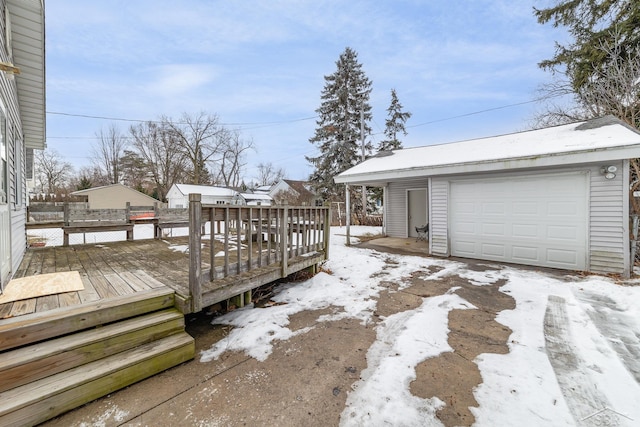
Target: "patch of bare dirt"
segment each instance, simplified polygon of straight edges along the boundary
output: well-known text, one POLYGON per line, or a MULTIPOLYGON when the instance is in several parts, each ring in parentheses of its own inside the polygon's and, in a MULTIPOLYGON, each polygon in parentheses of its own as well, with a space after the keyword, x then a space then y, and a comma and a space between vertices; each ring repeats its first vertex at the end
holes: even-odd
MULTIPOLYGON (((473 389, 483 381, 478 368, 473 361, 479 354, 486 353, 506 354, 509 350, 507 344, 508 339, 512 331, 507 327, 495 321, 496 314, 503 310, 515 308, 515 300, 498 289, 505 283, 501 282, 491 285, 479 286, 471 285, 464 279, 454 276, 439 283, 432 290, 442 294, 445 287, 460 287, 454 292, 474 305, 476 309, 450 311, 448 318, 449 333, 448 342, 454 352, 444 353, 438 357, 429 359, 416 366, 416 380, 411 383, 410 390, 412 394, 424 398, 438 397, 446 405, 435 413, 445 426, 471 426, 475 419, 469 408, 479 406, 473 395, 473 389)), ((407 291, 423 290, 431 284, 414 276, 415 287, 408 288, 407 291)))
POLYGON ((359 320, 350 319, 328 322, 317 322, 318 317, 341 309, 336 307, 299 313, 291 317, 289 326, 292 331, 309 330, 284 341, 276 341, 271 355, 263 363, 238 352, 226 352, 217 360, 205 363, 199 362, 199 353, 230 333, 230 326, 211 326, 211 317, 203 314, 187 317, 187 330, 196 340, 196 359, 86 405, 46 423, 51 426, 94 425, 117 426, 195 425, 256 426, 337 426, 349 392, 367 366, 366 353, 376 338, 375 326, 384 318, 396 313, 417 308, 425 298, 443 294, 455 286, 459 295, 475 305, 477 309, 451 311, 449 315, 449 344, 455 350, 419 364, 416 369, 417 376, 410 389, 414 395, 425 398, 436 396, 447 404, 436 414, 446 426, 470 425, 475 421, 468 407, 478 406, 472 391, 482 380, 474 359, 480 353, 504 353, 508 351, 506 343, 511 330, 495 322, 496 312, 514 307, 513 299, 498 290, 500 283, 489 286, 472 286, 467 280, 454 276, 434 281, 421 279, 437 269, 418 271, 408 278, 410 286, 399 291, 398 283, 385 283, 386 290, 381 292, 372 322, 364 326, 359 320))

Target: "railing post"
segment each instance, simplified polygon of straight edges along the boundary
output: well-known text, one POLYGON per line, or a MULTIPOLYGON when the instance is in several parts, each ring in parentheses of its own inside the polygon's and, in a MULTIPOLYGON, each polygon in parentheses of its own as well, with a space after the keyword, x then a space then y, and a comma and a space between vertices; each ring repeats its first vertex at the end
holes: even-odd
POLYGON ((280 234, 281 246, 281 257, 282 269, 281 276, 285 277, 289 274, 287 273, 288 269, 288 229, 290 225, 288 223, 288 209, 286 205, 282 208, 282 217, 280 234))
POLYGON ((196 313, 202 310, 201 270, 201 219, 202 215, 201 194, 189 193, 189 252, 190 256, 189 281, 190 294, 192 302, 192 312, 196 313))
POLYGON ((331 213, 331 206, 327 207, 325 212, 324 231, 324 244, 325 260, 329 260, 329 247, 330 235, 331 213))
POLYGON ((69 215, 70 215, 68 202, 65 202, 63 206, 64 211, 63 212, 63 246, 69 246, 69 235, 66 229, 64 229, 64 226, 69 226, 70 222, 70 220, 69 215))

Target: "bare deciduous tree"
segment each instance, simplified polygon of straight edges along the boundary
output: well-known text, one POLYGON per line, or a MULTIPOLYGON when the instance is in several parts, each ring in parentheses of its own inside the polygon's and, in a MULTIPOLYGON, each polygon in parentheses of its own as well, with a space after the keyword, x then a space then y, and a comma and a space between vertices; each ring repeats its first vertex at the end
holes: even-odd
POLYGON ((93 160, 95 165, 100 168, 105 177, 107 182, 111 184, 119 183, 121 178, 121 159, 125 149, 127 148, 127 140, 120 132, 116 125, 111 124, 106 132, 102 130, 96 135, 98 139, 96 144, 93 148, 93 160))
POLYGON ((243 175, 243 170, 246 164, 245 155, 248 150, 254 149, 253 141, 242 138, 238 130, 230 130, 226 129, 221 134, 223 153, 222 158, 215 165, 217 166, 216 173, 216 181, 227 187, 238 187, 242 180, 243 175))
POLYGON ((180 122, 176 122, 166 117, 161 118, 163 125, 170 134, 172 140, 181 148, 189 163, 190 179, 192 184, 200 184, 200 179, 203 175, 203 168, 206 164, 222 157, 224 152, 224 139, 220 137, 222 129, 218 122, 218 117, 202 112, 193 116, 183 112, 180 122))
POLYGON ((557 74, 555 80, 541 87, 540 91, 543 98, 556 99, 560 97, 570 97, 572 102, 566 105, 555 104, 551 103, 545 106, 545 110, 537 114, 533 123, 535 127, 541 127, 561 124, 590 119, 610 114, 637 128, 640 126, 640 47, 635 48, 635 54, 628 58, 624 58, 618 44, 613 46, 603 45, 600 48, 610 60, 608 66, 595 71, 593 75, 586 84, 576 90, 569 78, 557 74))
POLYGON ((257 166, 257 172, 258 174, 256 178, 258 185, 264 186, 265 185, 272 185, 276 183, 281 179, 286 178, 286 171, 282 168, 277 168, 270 162, 266 163, 259 163, 257 166))
POLYGON ((150 122, 145 122, 131 127, 130 132, 133 138, 132 144, 140 156, 144 159, 147 170, 154 182, 157 190, 157 195, 158 199, 164 201, 167 193, 170 188, 174 183, 178 183, 185 178, 185 170, 188 162, 185 157, 180 145, 172 138, 173 132, 167 132, 165 127, 161 124, 150 122))
POLYGON ((66 186, 73 172, 73 166, 69 163, 63 160, 59 153, 52 149, 36 150, 35 163, 35 175, 39 183, 42 192, 52 194, 56 193, 61 189, 66 186))

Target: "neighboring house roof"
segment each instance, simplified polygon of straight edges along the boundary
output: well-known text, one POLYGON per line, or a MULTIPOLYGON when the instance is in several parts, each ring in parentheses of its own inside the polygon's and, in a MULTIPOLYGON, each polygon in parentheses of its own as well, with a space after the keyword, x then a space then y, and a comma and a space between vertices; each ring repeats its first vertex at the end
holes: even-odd
POLYGON ((182 184, 173 184, 178 190, 181 193, 186 196, 191 193, 196 193, 205 196, 230 197, 234 196, 238 193, 234 190, 226 188, 202 185, 182 184))
POLYGON ((269 193, 272 187, 271 185, 262 185, 264 186, 260 186, 255 189, 254 192, 259 193, 269 193))
POLYGON ((410 148, 383 153, 349 169, 335 177, 336 183, 382 183, 396 179, 500 170, 508 169, 538 167, 591 162, 601 162, 638 157, 640 146, 640 133, 621 121, 611 116, 588 121, 524 132, 452 143, 410 148))
POLYGON ((284 181, 302 197, 314 197, 315 195, 310 189, 310 184, 305 181, 293 180, 289 180, 285 179, 284 181))
POLYGON ((158 200, 134 189, 119 183, 113 184, 103 186, 88 188, 90 189, 78 190, 71 193, 73 195, 88 195, 92 193, 100 192, 101 190, 110 189, 114 187, 121 187, 123 191, 127 191, 137 193, 137 195, 149 199, 150 203, 159 202, 158 200))
POLYGON ((42 0, 7 0, 8 9, 10 14, 13 61, 14 65, 20 69, 20 73, 16 77, 17 92, 25 146, 26 148, 45 149, 45 127, 46 123, 45 114, 45 44, 44 4, 42 0))
POLYGON ((262 201, 273 201, 272 197, 266 194, 252 193, 242 193, 240 194, 245 200, 262 201))

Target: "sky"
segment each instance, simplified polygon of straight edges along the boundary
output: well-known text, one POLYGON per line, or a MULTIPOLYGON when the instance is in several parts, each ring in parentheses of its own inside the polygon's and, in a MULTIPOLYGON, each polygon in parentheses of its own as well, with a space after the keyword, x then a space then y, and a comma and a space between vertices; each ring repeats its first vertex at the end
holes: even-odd
POLYGON ((266 162, 285 170, 289 179, 306 179, 312 170, 305 157, 319 154, 309 140, 313 135, 325 77, 334 73, 339 56, 348 46, 357 52, 362 69, 372 83, 370 102, 373 108, 372 135, 367 136, 376 146, 382 139, 391 89, 395 89, 404 110, 412 113, 403 142, 406 148, 503 134, 530 129, 532 116, 542 107, 536 100, 538 87, 552 77, 536 65, 554 54, 554 43, 566 37, 564 30, 536 23, 532 7, 546 7, 552 0, 495 0, 445 1, 441 0, 321 1, 276 0, 272 1, 156 0, 49 0, 45 2, 46 29, 47 144, 77 168, 90 164, 97 133, 114 124, 124 135, 137 121, 156 120, 163 115, 178 120, 182 114, 214 113, 223 125, 240 130, 242 137, 252 140, 256 149, 248 154, 245 174, 248 182, 257 176, 255 165, 266 162))
MULTIPOLYGON (((200 363, 214 363, 226 351, 243 352, 259 361, 268 360, 275 341, 285 341, 317 326, 295 330, 289 329, 289 319, 298 312, 333 308, 332 313, 319 316, 316 325, 346 318, 360 320, 363 325, 374 323, 378 297, 388 283, 398 284, 398 292, 410 286, 410 276, 418 271, 422 280, 438 282, 456 274, 478 287, 503 282, 499 289, 515 299, 515 308, 497 313, 496 321, 510 328, 507 354, 482 353, 472 361, 478 365, 483 382, 472 391, 479 406, 470 408, 478 426, 592 426, 602 425, 635 426, 640 418, 640 385, 637 381, 637 359, 632 354, 640 336, 640 286, 622 286, 604 276, 551 275, 538 271, 488 263, 480 270, 460 261, 391 254, 345 245, 344 227, 332 227, 330 258, 324 265, 324 270, 307 281, 282 285, 275 290, 274 305, 263 308, 247 306, 213 319, 213 323, 234 326, 225 337, 200 354, 200 363), (562 301, 562 324, 566 326, 561 348, 572 353, 566 359, 572 370, 565 371, 552 362, 546 350, 545 323, 561 320, 548 315, 550 301, 562 301)), ((411 394, 410 385, 416 378, 416 367, 420 362, 453 350, 448 342, 450 310, 475 310, 475 306, 454 292, 458 288, 453 285, 444 295, 424 297, 421 306, 384 317, 376 327, 377 340, 367 350, 367 367, 349 391, 340 424, 345 427, 371 425, 442 426, 434 413, 446 403, 435 397, 424 399, 411 394)), ((373 227, 352 227, 353 235, 378 234, 380 229, 373 227)))

